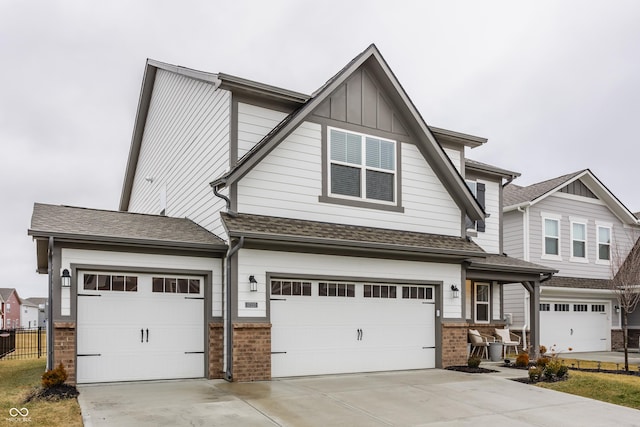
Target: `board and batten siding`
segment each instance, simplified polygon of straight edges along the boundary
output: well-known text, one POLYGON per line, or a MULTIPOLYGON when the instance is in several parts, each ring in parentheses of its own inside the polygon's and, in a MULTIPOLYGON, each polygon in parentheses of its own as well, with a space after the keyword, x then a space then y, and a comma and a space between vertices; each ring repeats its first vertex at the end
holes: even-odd
POLYGON ((249 104, 238 102, 238 159, 242 158, 251 149, 265 136, 288 115, 286 113, 249 104))
POLYGON ((129 212, 159 214, 165 207, 167 216, 188 218, 224 239, 225 233, 218 212, 225 208, 224 201, 214 195, 208 184, 229 168, 229 150, 231 101, 230 92, 216 88, 211 84, 199 81, 163 70, 158 70, 147 118, 129 204, 129 212), (166 200, 166 206, 161 205, 166 200))
POLYGON ((477 236, 471 239, 483 248, 486 252, 496 254, 500 253, 500 191, 500 184, 494 181, 478 179, 475 182, 485 184, 485 212, 491 215, 485 221, 485 232, 477 232, 477 236))
POLYGON ((222 284, 222 263, 220 259, 201 257, 150 254, 127 252, 103 251, 63 248, 61 254, 61 268, 71 269, 71 264, 80 265, 103 266, 106 270, 115 267, 125 271, 129 268, 134 269, 145 269, 147 274, 152 274, 153 267, 163 271, 175 270, 177 274, 181 270, 205 271, 211 273, 212 283, 212 298, 211 317, 222 317, 223 313, 222 284))
POLYGON ((511 211, 503 213, 503 251, 509 256, 525 260, 524 249, 524 235, 523 226, 524 228, 523 218, 524 214, 518 211, 511 211))
MULTIPOLYGON (((425 281, 425 285, 434 282, 443 282, 445 289, 453 283, 459 284, 461 279, 461 268, 459 264, 441 264, 437 263, 339 256, 256 250, 252 249, 241 249, 238 253, 238 316, 246 318, 264 318, 267 314, 267 273, 277 273, 285 275, 293 279, 312 275, 325 277, 330 276, 338 280, 349 280, 356 277, 359 283, 364 278, 388 280, 389 285, 405 281, 425 281), (250 292, 248 279, 251 274, 258 280, 258 292, 250 292), (257 308, 244 308, 247 302, 257 302, 257 308)), ((443 293, 443 318, 460 318, 462 314, 461 307, 461 298, 453 298, 450 291, 443 293)))
POLYGON ((459 208, 415 145, 401 142, 402 174, 401 187, 404 213, 319 202, 319 197, 322 193, 322 163, 321 125, 310 122, 304 122, 238 182, 238 211, 246 213, 374 227, 457 236, 461 235, 461 214, 459 208))
POLYGON ((536 263, 551 267, 559 270, 558 276, 579 277, 584 277, 600 279, 607 279, 611 277, 611 267, 607 264, 596 262, 597 240, 597 224, 612 224, 612 253, 618 249, 624 254, 628 252, 634 242, 638 237, 638 230, 624 227, 622 223, 608 208, 605 204, 596 199, 581 198, 585 201, 577 200, 575 196, 570 197, 554 194, 530 207, 530 261, 536 263), (562 260, 548 259, 543 256, 543 214, 560 215, 560 253, 562 260), (571 219, 580 219, 587 220, 587 256, 588 262, 581 262, 571 261, 571 219))

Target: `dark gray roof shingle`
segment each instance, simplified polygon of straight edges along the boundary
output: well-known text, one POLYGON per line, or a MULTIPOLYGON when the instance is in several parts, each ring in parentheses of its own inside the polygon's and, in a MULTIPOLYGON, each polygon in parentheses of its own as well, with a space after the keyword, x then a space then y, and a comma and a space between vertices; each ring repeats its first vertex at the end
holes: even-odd
POLYGON ((0 288, 0 297, 2 301, 6 301, 11 295, 12 291, 13 293, 15 290, 17 295, 17 291, 14 289, 16 288, 0 288))
POLYGON ((514 184, 510 184, 504 187, 503 194, 504 206, 510 206, 537 199, 543 195, 566 182, 585 171, 586 169, 558 177, 523 187, 514 184))
POLYGON ((187 218, 175 218, 162 216, 53 205, 35 203, 29 234, 33 236, 74 236, 87 239, 126 242, 140 241, 149 243, 168 244, 172 246, 193 246, 206 247, 225 246, 224 241, 187 218))
POLYGON ((561 276, 554 276, 553 278, 541 284, 544 286, 570 288, 593 289, 603 289, 607 290, 610 289, 610 279, 577 278, 561 276))
POLYGON ((283 239, 330 242, 336 244, 359 246, 371 245, 390 246, 395 247, 399 250, 425 250, 444 253, 474 254, 484 256, 484 251, 475 243, 459 237, 359 226, 266 216, 246 214, 230 215, 222 212, 222 218, 227 229, 232 236, 244 235, 259 236, 276 236, 283 239))

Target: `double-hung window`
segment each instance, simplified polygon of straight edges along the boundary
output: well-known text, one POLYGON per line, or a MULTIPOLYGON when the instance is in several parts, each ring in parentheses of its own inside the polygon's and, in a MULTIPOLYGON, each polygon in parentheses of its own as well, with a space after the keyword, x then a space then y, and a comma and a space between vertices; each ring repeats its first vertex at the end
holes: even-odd
POLYGON ((396 201, 396 141, 389 140, 344 130, 329 128, 329 157, 330 161, 329 170, 330 194, 334 196, 392 203, 396 201))
POLYGON ((611 227, 598 225, 597 228, 597 260, 600 261, 609 262, 611 258, 611 227))
POLYGON ((489 316, 490 288, 488 283, 475 283, 475 321, 480 323, 481 322, 489 322, 489 316))
POLYGON ((587 230, 586 223, 577 221, 571 223, 571 237, 572 241, 571 254, 571 260, 574 261, 583 261, 583 262, 587 260, 587 230))
POLYGON ((543 218, 544 246, 544 251, 543 255, 555 257, 560 257, 560 223, 559 219, 551 218, 543 218))

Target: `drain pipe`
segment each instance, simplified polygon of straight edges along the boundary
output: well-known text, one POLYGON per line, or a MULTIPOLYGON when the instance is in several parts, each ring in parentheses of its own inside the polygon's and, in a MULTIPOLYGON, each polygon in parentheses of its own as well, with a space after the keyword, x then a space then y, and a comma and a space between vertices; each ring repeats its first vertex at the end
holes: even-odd
POLYGON ((231 311, 232 307, 232 294, 231 290, 232 286, 231 273, 231 259, 234 254, 244 246, 244 236, 241 236, 240 239, 236 245, 228 249, 225 262, 226 262, 226 314, 227 312, 226 321, 226 336, 227 358, 225 376, 225 380, 229 381, 233 381, 233 371, 232 367, 233 357, 233 339, 231 311))
POLYGON ((218 184, 216 184, 212 183, 211 186, 213 190, 214 195, 224 200, 226 204, 226 210, 228 214, 234 217, 238 216, 236 212, 231 209, 231 199, 218 191, 218 185, 225 185, 227 181, 222 181, 218 184))

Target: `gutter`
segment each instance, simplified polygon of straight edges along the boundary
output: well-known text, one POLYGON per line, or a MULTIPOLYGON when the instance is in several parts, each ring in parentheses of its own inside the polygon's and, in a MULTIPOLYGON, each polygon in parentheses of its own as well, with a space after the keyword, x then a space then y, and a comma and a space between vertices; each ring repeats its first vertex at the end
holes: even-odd
POLYGON ((53 342, 53 269, 53 261, 54 239, 53 237, 49 237, 48 250, 48 290, 47 327, 47 331, 46 335, 47 341, 47 370, 53 369, 54 365, 53 354, 54 343, 53 342))

